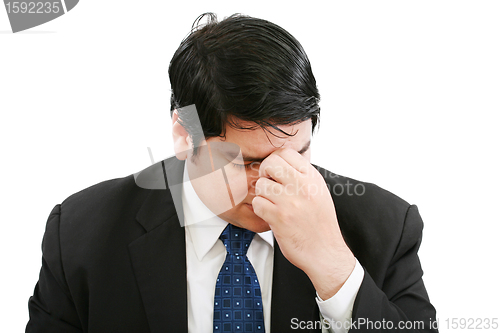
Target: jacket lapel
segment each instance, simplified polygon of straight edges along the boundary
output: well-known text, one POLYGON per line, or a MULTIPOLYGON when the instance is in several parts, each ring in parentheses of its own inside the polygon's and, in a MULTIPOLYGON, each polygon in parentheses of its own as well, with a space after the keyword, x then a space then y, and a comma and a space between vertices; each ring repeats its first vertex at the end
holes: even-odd
MULTIPOLYGON (((293 332, 292 325, 292 319, 295 318, 299 321, 318 321, 320 318, 319 310, 315 300, 316 292, 310 280, 304 272, 289 262, 283 255, 276 240, 275 239, 274 252, 274 261, 273 280, 271 310, 271 332, 293 332)), ((310 332, 319 332, 322 330, 310 330, 310 332)))
MULTIPOLYGON (((147 232, 129 245, 129 251, 134 271, 148 320, 151 332, 187 332, 187 295, 186 270, 185 234, 177 216, 172 196, 169 190, 157 189, 151 191, 138 213, 136 218, 147 232)), ((177 179, 182 179, 183 163, 176 160, 169 160, 155 164, 146 170, 141 176, 154 175, 160 175, 162 179, 166 172, 171 176, 177 179)))
MULTIPOLYGON (((137 215, 137 220, 147 232, 130 244, 129 249, 134 271, 146 312, 151 332, 187 332, 187 294, 186 271, 185 232, 182 213, 180 193, 184 163, 172 158, 153 165, 134 176, 145 184, 155 184, 140 210, 137 215), (181 215, 176 214, 176 206, 181 215)), ((292 319, 296 317, 298 321, 319 321, 319 311, 315 299, 316 293, 314 287, 305 273, 290 263, 282 254, 277 241, 275 241, 274 252, 274 266, 271 311, 271 332, 279 332, 292 331, 292 319)))

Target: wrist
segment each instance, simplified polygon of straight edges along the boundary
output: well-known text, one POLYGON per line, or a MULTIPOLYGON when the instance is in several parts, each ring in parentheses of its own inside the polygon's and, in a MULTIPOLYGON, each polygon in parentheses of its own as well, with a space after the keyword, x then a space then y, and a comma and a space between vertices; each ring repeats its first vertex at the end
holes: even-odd
POLYGON ((334 260, 322 260, 322 264, 316 266, 316 269, 312 270, 308 273, 306 273, 313 284, 318 295, 322 300, 326 300, 332 297, 340 290, 351 274, 355 267, 356 260, 349 248, 348 251, 337 252, 335 256, 334 260))

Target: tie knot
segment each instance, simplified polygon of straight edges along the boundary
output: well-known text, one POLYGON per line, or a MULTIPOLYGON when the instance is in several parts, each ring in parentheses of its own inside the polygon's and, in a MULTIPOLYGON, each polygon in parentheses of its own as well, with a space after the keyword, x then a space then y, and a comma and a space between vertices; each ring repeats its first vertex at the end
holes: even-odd
POLYGON ((223 242, 225 246, 228 253, 233 254, 237 256, 245 256, 248 250, 250 244, 255 234, 255 232, 235 226, 229 223, 222 233, 221 232, 220 238, 223 242))

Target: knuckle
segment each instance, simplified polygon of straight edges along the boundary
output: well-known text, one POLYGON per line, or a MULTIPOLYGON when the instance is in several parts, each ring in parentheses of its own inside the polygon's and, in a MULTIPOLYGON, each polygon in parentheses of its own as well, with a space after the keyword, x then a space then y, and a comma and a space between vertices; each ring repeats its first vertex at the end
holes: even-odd
POLYGON ((281 158, 276 154, 272 154, 268 156, 265 160, 266 161, 271 165, 275 165, 281 158))
POLYGON ((262 178, 257 179, 255 183, 255 187, 261 189, 263 189, 265 186, 265 178, 260 177, 262 178))
POLYGON ((272 166, 272 164, 271 163, 267 161, 267 159, 261 163, 261 164, 259 168, 259 175, 261 176, 265 176, 263 175, 269 174, 269 171, 272 166))

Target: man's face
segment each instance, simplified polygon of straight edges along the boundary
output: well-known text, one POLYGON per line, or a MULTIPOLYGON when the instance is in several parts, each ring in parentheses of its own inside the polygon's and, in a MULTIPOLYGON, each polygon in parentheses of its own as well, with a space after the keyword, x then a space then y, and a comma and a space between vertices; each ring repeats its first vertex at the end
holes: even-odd
MULTIPOLYGON (((225 138, 214 137, 202 142, 195 157, 189 156, 186 161, 192 185, 199 197, 208 208, 224 220, 234 225, 256 232, 270 231, 269 225, 253 212, 252 201, 255 196, 255 182, 259 179, 259 163, 279 148, 289 148, 301 153, 304 158, 310 161, 311 120, 307 120, 298 124, 292 125, 278 126, 283 132, 296 135, 287 136, 272 128, 268 128, 271 134, 260 128, 253 130, 240 130, 227 126, 225 138), (217 171, 217 165, 225 165, 224 172, 205 172, 214 170, 214 164, 217 171), (206 176, 195 178, 198 173, 206 176), (240 150, 240 155, 236 156, 240 150)), ((241 126, 248 127, 255 124, 240 121, 241 126)))

